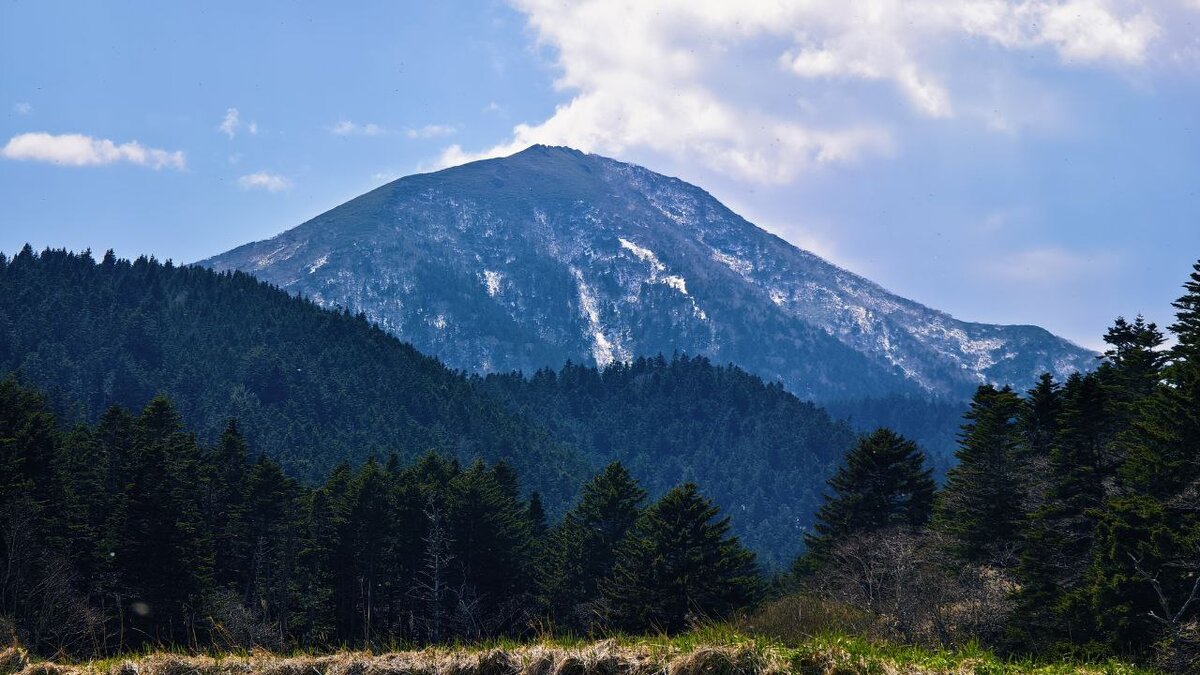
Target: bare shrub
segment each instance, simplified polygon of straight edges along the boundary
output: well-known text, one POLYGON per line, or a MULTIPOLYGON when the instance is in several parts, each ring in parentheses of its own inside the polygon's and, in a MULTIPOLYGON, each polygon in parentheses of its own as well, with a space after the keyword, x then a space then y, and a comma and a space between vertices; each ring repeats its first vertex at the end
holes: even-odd
POLYGON ((1156 646, 1155 665, 1166 672, 1179 673, 1200 673, 1200 618, 1195 618, 1178 626, 1163 640, 1156 646))
POLYGON ((977 567, 961 565, 944 554, 946 549, 934 534, 898 528, 850 537, 832 546, 823 564, 808 584, 809 589, 823 597, 862 612, 869 620, 869 633, 882 638, 923 645, 961 645, 973 639, 989 640, 999 636, 1009 613, 1014 586, 999 567, 977 567))
POLYGON ((206 603, 213 630, 213 646, 222 650, 251 649, 265 646, 270 647, 280 646, 277 626, 263 618, 261 614, 243 604, 238 596, 231 592, 223 590, 212 594, 206 599, 206 603))

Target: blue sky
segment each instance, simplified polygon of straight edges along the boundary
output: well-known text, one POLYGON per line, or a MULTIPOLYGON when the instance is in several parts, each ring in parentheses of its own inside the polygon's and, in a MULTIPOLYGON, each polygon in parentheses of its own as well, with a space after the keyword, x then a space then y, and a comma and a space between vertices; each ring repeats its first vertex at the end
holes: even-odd
POLYGON ((518 150, 531 142, 563 144, 642 164, 703 186, 752 221, 904 295, 969 320, 1038 324, 1091 347, 1115 315, 1140 313, 1169 324, 1169 307, 1200 247, 1200 1, 1017 0, 819 0, 731 3, 724 0, 663 0, 659 3, 516 1, 450 3, 263 3, 5 2, 0 12, 0 252, 26 243, 191 261, 282 231, 394 177, 518 150))

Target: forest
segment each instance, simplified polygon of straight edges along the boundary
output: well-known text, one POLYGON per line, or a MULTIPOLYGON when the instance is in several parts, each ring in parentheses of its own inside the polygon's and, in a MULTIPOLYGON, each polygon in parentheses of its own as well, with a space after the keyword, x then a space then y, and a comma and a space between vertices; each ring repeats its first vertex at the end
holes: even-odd
MULTIPOLYGON (((1141 318, 1116 320, 1103 338, 1107 348, 1095 370, 1058 382, 1045 375, 1028 391, 981 385, 962 420, 954 464, 940 486, 922 447, 886 427, 854 438, 829 480, 800 554, 786 573, 771 574, 733 532, 741 509, 718 509, 703 480, 651 489, 620 461, 590 473, 561 513, 550 513, 525 468, 479 453, 477 460, 442 452, 370 455, 360 464, 338 463, 317 481, 288 476, 280 461, 248 439, 233 418, 211 442, 191 432, 169 396, 154 396, 138 412, 112 405, 91 422, 63 416, 45 393, 17 373, 0 386, 0 629, 36 652, 102 655, 163 645, 194 649, 379 647, 552 634, 675 633, 724 619, 740 620, 766 636, 794 630, 798 615, 811 627, 925 646, 982 644, 1003 654, 1133 658, 1184 673, 1200 662, 1200 268, 1197 262, 1166 332, 1141 318)), ((569 369, 515 382, 500 377, 467 386, 522 408, 563 406, 534 391, 540 378, 593 378, 569 369)), ((587 414, 555 412, 563 437, 585 439, 587 414)), ((627 428, 657 453, 651 420, 631 418, 627 428)), ((641 380, 645 363, 600 374, 600 381, 641 380)), ((621 437, 616 427, 587 441, 621 437)), ((675 359, 673 368, 696 368, 691 359, 675 359)))
MULTIPOLYGON (((322 480, 343 460, 357 467, 369 457, 396 454, 406 464, 432 451, 469 463, 477 458, 512 465, 528 489, 540 492, 548 514, 562 516, 587 478, 613 461, 621 461, 655 498, 682 481, 698 482, 722 509, 739 511, 735 531, 769 568, 785 569, 802 547, 802 536, 820 502, 823 486, 855 439, 854 429, 815 406, 739 368, 685 355, 641 358, 603 370, 573 363, 523 376, 516 373, 468 377, 450 370, 358 316, 322 308, 240 273, 222 273, 143 258, 131 261, 51 250, 35 253, 29 247, 7 260, 0 256, 0 373, 16 372, 42 391, 64 424, 95 423, 112 404, 139 411, 156 394, 166 394, 201 443, 213 444, 232 418, 251 447, 279 462, 285 474, 309 485, 322 480)), ((960 406, 930 417, 947 406, 908 400, 844 406, 838 414, 855 420, 908 420, 915 441, 936 441, 928 430, 953 431, 960 406)), ((943 471, 950 454, 943 441, 938 455, 943 471)))
POLYGON ((212 447, 203 447, 183 426, 169 399, 157 396, 138 415, 113 406, 95 426, 79 425, 63 432, 40 394, 10 379, 0 383, 0 523, 4 566, 0 581, 0 629, 39 653, 108 654, 168 644, 194 648, 375 646, 527 634, 539 620, 586 633, 599 625, 635 631, 682 629, 696 612, 719 617, 756 599, 761 587, 754 556, 729 534, 729 522, 690 482, 675 487, 653 502, 619 462, 610 465, 584 485, 580 499, 551 530, 537 492, 523 499, 517 475, 507 463, 463 465, 432 453, 407 466, 393 456, 381 463, 372 458, 356 470, 340 464, 319 487, 309 488, 285 476, 277 463, 263 455, 253 456, 233 421, 212 447))

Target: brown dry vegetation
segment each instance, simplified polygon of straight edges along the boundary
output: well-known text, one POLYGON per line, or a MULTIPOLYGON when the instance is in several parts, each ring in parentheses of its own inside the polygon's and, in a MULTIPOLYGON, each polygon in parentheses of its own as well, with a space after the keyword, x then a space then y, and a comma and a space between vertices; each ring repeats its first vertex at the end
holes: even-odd
POLYGON ((0 675, 777 675, 911 675, 1019 673, 1058 675, 1069 673, 1136 675, 1145 671, 1114 663, 1091 666, 1063 664, 1043 665, 998 662, 988 654, 921 653, 903 650, 891 651, 848 639, 818 638, 797 647, 746 639, 737 644, 710 645, 690 640, 639 641, 609 640, 581 646, 547 645, 514 645, 494 648, 448 647, 386 653, 344 652, 328 655, 281 656, 265 652, 217 657, 160 653, 139 657, 75 663, 32 661, 20 647, 0 651, 0 675))

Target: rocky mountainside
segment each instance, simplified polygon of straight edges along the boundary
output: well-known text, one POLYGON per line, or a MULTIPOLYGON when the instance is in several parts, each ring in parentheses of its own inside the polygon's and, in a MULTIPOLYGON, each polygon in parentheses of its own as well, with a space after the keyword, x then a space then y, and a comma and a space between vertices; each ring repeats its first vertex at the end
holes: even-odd
POLYGON ((527 371, 571 361, 606 365, 640 355, 683 352, 737 364, 804 397, 827 400, 894 393, 921 393, 960 398, 984 381, 1025 386, 1044 370, 1060 376, 1091 367, 1095 355, 1036 326, 1002 326, 965 322, 896 295, 754 226, 698 187, 633 165, 560 147, 535 146, 511 156, 398 179, 268 240, 251 243, 199 263, 220 270, 243 270, 322 305, 360 311, 387 330, 456 368, 480 372, 527 371))

